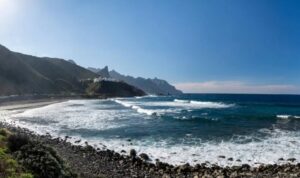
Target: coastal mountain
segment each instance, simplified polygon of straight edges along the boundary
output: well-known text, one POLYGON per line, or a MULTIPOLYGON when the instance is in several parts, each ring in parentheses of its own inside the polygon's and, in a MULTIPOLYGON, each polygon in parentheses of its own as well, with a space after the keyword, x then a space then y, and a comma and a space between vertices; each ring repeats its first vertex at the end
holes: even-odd
POLYGON ((156 78, 152 79, 147 79, 140 77, 135 78, 135 77, 130 76, 126 76, 119 73, 113 70, 109 72, 111 78, 112 78, 123 81, 127 83, 143 90, 144 91, 149 94, 162 95, 178 95, 183 93, 181 91, 176 89, 174 86, 170 85, 167 81, 156 78))
POLYGON ((137 96, 144 95, 144 92, 137 89, 131 86, 126 85, 120 82, 122 84, 115 84, 98 81, 100 80, 94 81, 94 79, 98 78, 102 75, 97 74, 78 65, 72 60, 66 60, 57 58, 37 57, 23 54, 11 51, 0 44, 0 95, 13 95, 36 94, 85 94, 89 91, 98 96, 102 95, 117 96, 137 96), (96 84, 99 87, 91 87, 96 84), (93 88, 95 91, 91 92, 93 88), (91 81, 86 83, 85 81, 91 81))
POLYGON ((140 77, 134 78, 136 77, 122 75, 114 70, 109 71, 107 66, 106 66, 102 69, 93 68, 89 67, 88 69, 98 74, 103 77, 108 78, 110 78, 118 80, 123 81, 144 91, 148 94, 161 95, 177 95, 182 94, 182 92, 171 85, 166 81, 161 79, 156 78, 152 79, 147 79, 140 77))

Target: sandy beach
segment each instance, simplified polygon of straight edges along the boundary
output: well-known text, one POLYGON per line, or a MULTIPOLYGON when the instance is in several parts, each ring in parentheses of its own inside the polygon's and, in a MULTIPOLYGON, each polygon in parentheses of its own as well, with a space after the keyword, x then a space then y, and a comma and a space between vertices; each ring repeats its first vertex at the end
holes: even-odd
POLYGON ((29 109, 41 107, 56 103, 67 101, 67 99, 43 99, 39 100, 32 100, 18 101, 14 101, 2 103, 0 105, 0 110, 12 110, 25 109, 29 109))

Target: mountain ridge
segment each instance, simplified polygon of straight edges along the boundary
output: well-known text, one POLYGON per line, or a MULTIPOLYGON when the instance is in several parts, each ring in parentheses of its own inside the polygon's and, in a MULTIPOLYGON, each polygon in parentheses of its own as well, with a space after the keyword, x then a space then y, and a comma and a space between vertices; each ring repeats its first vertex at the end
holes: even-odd
POLYGON ((123 75, 114 70, 109 71, 107 66, 106 65, 103 69, 91 68, 89 67, 88 69, 95 72, 101 76, 102 76, 106 78, 112 78, 118 80, 123 81, 140 89, 144 91, 149 94, 160 95, 178 95, 182 94, 182 91, 178 90, 173 86, 166 81, 161 79, 156 78, 150 79, 152 78, 134 77, 127 75, 123 75))

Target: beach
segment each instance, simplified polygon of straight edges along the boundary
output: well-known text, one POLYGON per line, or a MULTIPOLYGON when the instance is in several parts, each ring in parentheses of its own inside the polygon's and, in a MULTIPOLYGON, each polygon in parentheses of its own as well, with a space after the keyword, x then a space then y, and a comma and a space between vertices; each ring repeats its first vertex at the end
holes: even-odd
MULTIPOLYGON (((221 166, 211 163, 204 162, 191 165, 187 163, 185 164, 175 165, 162 162, 159 160, 151 160, 147 154, 142 154, 141 150, 138 152, 131 150, 122 150, 121 153, 118 151, 105 148, 96 148, 93 144, 83 140, 76 140, 78 144, 74 144, 72 136, 57 137, 49 134, 38 134, 26 129, 2 122, 1 126, 9 129, 14 133, 18 133, 26 135, 30 138, 38 141, 55 149, 60 157, 70 166, 72 170, 82 177, 194 177, 240 177, 300 177, 300 164, 293 162, 296 160, 287 160, 287 163, 278 165, 279 164, 263 164, 254 167, 247 164, 243 164, 238 166, 221 166)), ((41 100, 23 101, 20 103, 16 102, 12 104, 4 104, 1 106, 1 110, 8 110, 12 111, 17 110, 25 110, 43 107, 62 102, 68 101, 68 99, 61 99, 59 100, 41 100)))

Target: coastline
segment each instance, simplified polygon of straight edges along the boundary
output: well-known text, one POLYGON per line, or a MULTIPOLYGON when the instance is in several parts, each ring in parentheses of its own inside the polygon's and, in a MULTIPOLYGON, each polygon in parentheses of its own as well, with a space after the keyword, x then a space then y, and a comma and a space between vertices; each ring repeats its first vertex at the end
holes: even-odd
MULTIPOLYGON (((43 144, 54 148, 57 152, 76 173, 82 177, 166 177, 190 177, 194 178, 199 177, 266 177, 300 177, 300 163, 296 164, 272 165, 262 165, 258 167, 250 167, 249 165, 245 164, 241 166, 225 167, 221 167, 216 165, 212 165, 209 167, 204 163, 193 166, 187 164, 176 166, 164 163, 163 163, 158 160, 155 163, 147 162, 145 155, 134 155, 134 153, 126 153, 122 155, 112 150, 105 150, 95 149, 86 142, 85 146, 73 145, 68 141, 69 137, 63 138, 54 138, 49 135, 38 135, 26 129, 18 127, 1 122, 0 127, 7 128, 13 132, 25 135, 32 139, 37 140, 43 144)), ((17 102, 10 102, 0 105, 0 110, 12 110, 36 108, 55 103, 67 101, 69 99, 76 99, 74 98, 59 99, 51 99, 29 100, 17 102)))
POLYGON ((69 100, 67 99, 41 99, 39 100, 29 100, 17 102, 13 101, 14 102, 7 102, 0 105, 0 110, 11 110, 26 109, 30 109, 37 108, 45 106, 52 104, 63 102, 69 100))
POLYGON ((68 141, 69 137, 63 138, 53 138, 49 135, 38 135, 26 129, 18 127, 15 127, 6 123, 1 122, 0 127, 10 130, 11 132, 28 136, 31 140, 37 140, 41 143, 54 149, 58 154, 67 164, 71 169, 74 172, 81 177, 87 177, 91 178, 102 177, 116 177, 121 178, 128 177, 161 177, 165 178, 178 177, 194 178, 205 177, 251 177, 295 177, 295 178, 300 176, 300 163, 296 164, 274 165, 262 165, 258 167, 251 167, 245 164, 241 166, 225 167, 226 168, 215 165, 207 167, 205 163, 192 166, 187 164, 176 166, 156 161, 156 164, 145 161, 145 156, 132 154, 128 155, 122 155, 112 150, 105 150, 95 149, 86 142, 85 146, 73 145, 68 141))

